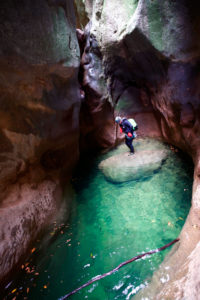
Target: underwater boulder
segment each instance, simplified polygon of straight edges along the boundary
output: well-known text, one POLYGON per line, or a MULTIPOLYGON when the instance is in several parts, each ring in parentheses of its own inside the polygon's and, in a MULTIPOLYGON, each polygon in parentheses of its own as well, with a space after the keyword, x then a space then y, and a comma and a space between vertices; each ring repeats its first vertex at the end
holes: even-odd
POLYGON ((165 160, 167 159, 168 151, 164 149, 165 150, 155 150, 139 151, 135 153, 131 157, 127 152, 116 155, 104 160, 99 164, 99 168, 103 173, 106 179, 114 183, 119 183, 128 181, 133 180, 137 180, 144 176, 148 176, 152 175, 152 173, 160 168, 165 160))

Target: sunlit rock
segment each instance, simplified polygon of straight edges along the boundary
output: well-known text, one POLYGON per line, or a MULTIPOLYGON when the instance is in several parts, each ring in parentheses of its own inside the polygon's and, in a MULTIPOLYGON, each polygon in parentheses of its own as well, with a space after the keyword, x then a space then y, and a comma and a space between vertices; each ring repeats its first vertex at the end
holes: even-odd
POLYGON ((107 180, 112 181, 110 182, 118 183, 133 180, 137 180, 144 177, 150 176, 154 172, 160 168, 167 157, 167 150, 144 150, 142 151, 136 151, 135 154, 130 156, 127 152, 116 155, 104 160, 99 164, 99 168, 101 169, 107 180))

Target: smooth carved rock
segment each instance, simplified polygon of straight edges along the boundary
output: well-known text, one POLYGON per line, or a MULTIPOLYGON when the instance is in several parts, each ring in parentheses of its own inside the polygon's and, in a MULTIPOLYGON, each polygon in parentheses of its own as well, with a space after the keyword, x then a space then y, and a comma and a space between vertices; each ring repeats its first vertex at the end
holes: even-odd
MULTIPOLYGON (((165 141, 175 145, 191 155, 196 165, 200 160, 200 106, 199 97, 200 93, 199 76, 199 57, 200 41, 198 37, 200 20, 198 13, 199 1, 164 1, 126 1, 116 0, 105 1, 100 19, 96 19, 97 5, 87 5, 98 1, 85 0, 86 5, 91 9, 89 17, 92 21, 91 33, 96 39, 102 54, 103 68, 106 74, 108 89, 111 95, 115 110, 115 115, 119 114, 134 117, 139 125, 139 136, 159 136, 160 130, 165 141)), ((199 284, 196 268, 188 268, 188 261, 195 261, 196 265, 200 263, 193 251, 199 241, 199 232, 197 228, 193 228, 190 224, 198 224, 197 216, 199 215, 199 172, 195 171, 195 179, 193 191, 192 207, 181 235, 179 251, 173 251, 170 258, 166 259, 166 263, 160 272, 155 272, 155 278, 148 291, 133 297, 139 299, 144 298, 159 299, 163 298, 172 299, 176 298, 197 299, 199 294, 199 284), (170 280, 164 284, 160 279, 165 275, 170 276, 170 280)), ((121 137, 116 134, 117 143, 121 137)))
POLYGON ((183 105, 183 107, 181 111, 180 120, 180 125, 184 127, 193 127, 193 126, 195 122, 195 114, 192 104, 188 103, 185 105, 183 105))
POLYGON ((148 151, 141 151, 137 152, 131 157, 128 153, 122 153, 118 155, 113 156, 107 159, 102 161, 99 165, 100 170, 102 171, 106 178, 108 180, 114 183, 119 183, 128 181, 133 180, 137 180, 145 176, 150 176, 152 173, 160 168, 167 157, 167 150, 155 150, 151 151, 147 150, 148 151))
POLYGON ((112 134, 115 132, 115 127, 113 115, 113 107, 110 101, 107 89, 106 80, 103 72, 102 61, 102 54, 100 50, 96 39, 90 33, 90 28, 91 24, 87 24, 85 31, 85 46, 81 61, 79 76, 82 82, 82 86, 81 95, 83 100, 80 113, 80 127, 81 133, 80 146, 81 152, 85 152, 100 148, 108 148, 113 146, 115 142, 115 135, 112 134))
POLYGON ((80 90, 78 80, 78 75, 80 59, 80 54, 75 27, 76 22, 73 5, 73 1, 53 1, 21 1, 17 4, 11 0, 0 2, 0 17, 1 21, 0 42, 0 176, 0 285, 4 283, 9 275, 26 253, 30 244, 36 237, 39 232, 44 229, 61 210, 61 191, 60 174, 65 170, 65 178, 68 177, 78 159, 79 151, 79 126, 80 90))

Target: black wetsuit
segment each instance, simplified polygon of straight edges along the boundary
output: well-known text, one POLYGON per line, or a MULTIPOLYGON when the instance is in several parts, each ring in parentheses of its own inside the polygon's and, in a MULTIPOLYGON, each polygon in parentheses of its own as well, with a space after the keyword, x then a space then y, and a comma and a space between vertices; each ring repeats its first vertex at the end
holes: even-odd
POLYGON ((133 140, 135 137, 133 133, 134 133, 134 129, 135 130, 138 128, 133 128, 132 124, 126 119, 125 118, 121 120, 120 126, 122 130, 125 134, 125 142, 128 147, 129 148, 131 153, 134 153, 134 148, 132 144, 133 140), (131 133, 132 135, 132 137, 127 137, 128 133, 131 133))

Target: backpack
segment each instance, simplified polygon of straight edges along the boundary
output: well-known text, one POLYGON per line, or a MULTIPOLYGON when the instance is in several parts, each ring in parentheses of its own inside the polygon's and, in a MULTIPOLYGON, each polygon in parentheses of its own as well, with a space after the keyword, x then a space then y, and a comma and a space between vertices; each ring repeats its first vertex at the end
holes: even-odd
POLYGON ((131 124, 133 126, 133 130, 137 130, 138 128, 138 126, 134 119, 130 118, 132 119, 128 119, 128 120, 131 124))

